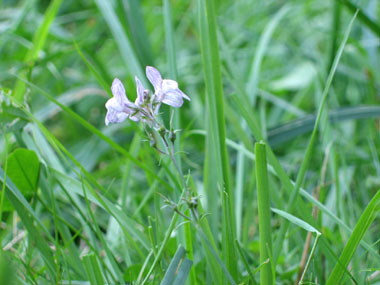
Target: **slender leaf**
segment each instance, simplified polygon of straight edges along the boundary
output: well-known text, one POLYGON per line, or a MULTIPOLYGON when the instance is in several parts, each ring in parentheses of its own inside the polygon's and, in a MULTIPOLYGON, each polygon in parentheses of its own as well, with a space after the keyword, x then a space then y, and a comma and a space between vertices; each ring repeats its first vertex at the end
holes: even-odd
POLYGON ((376 194, 371 200, 366 208, 363 212, 358 221, 339 259, 339 262, 335 266, 326 284, 331 285, 340 283, 343 276, 345 272, 345 268, 347 267, 364 235, 367 231, 374 220, 377 216, 380 210, 380 189, 376 194))

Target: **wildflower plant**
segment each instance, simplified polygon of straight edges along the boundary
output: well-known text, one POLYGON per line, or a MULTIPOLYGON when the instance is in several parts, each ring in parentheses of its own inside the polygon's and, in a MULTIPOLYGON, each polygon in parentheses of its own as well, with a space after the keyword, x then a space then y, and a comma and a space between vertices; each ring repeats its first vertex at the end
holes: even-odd
POLYGON ((137 97, 134 103, 131 102, 126 95, 125 89, 121 81, 117 78, 114 79, 111 89, 114 97, 108 100, 106 104, 107 112, 104 124, 109 125, 109 123, 120 123, 124 121, 128 118, 134 121, 141 121, 153 128, 160 128, 160 124, 158 123, 157 116, 162 103, 175 107, 181 107, 183 104, 183 98, 190 100, 188 96, 178 88, 178 84, 175 80, 163 79, 160 73, 156 68, 147 65, 146 70, 147 77, 154 87, 154 93, 144 87, 139 79, 135 77, 137 93, 137 97))
POLYGON ((176 81, 168 79, 163 79, 159 71, 155 67, 146 66, 146 75, 154 88, 154 93, 144 87, 139 79, 135 77, 137 96, 134 103, 129 100, 126 94, 125 89, 121 81, 116 77, 112 84, 111 89, 113 96, 106 103, 107 113, 105 119, 105 124, 116 123, 122 123, 128 118, 135 122, 141 121, 144 125, 144 129, 150 141, 151 146, 162 154, 169 156, 178 173, 181 178, 184 189, 185 189, 178 204, 171 201, 164 197, 165 203, 170 206, 179 214, 187 219, 191 219, 179 211, 178 205, 187 193, 187 199, 185 199, 194 217, 198 220, 198 215, 196 211, 197 197, 192 197, 187 185, 185 178, 175 158, 174 144, 178 130, 173 130, 171 125, 168 130, 161 122, 159 116, 159 109, 162 103, 177 108, 181 107, 185 103, 183 99, 192 100, 181 90, 180 90, 176 81), (160 149, 157 137, 161 139, 164 149, 160 149))

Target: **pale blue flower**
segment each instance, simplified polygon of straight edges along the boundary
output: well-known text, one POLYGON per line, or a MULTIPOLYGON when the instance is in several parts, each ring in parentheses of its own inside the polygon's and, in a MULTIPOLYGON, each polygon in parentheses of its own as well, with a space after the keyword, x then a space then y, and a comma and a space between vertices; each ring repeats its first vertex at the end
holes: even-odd
POLYGON ((124 87, 122 83, 119 79, 115 78, 112 84, 111 89, 112 93, 114 97, 110 98, 106 103, 105 106, 107 109, 107 113, 105 119, 105 124, 109 126, 109 123, 120 123, 129 117, 132 121, 138 121, 139 119, 137 115, 138 112, 137 105, 129 101, 126 95, 124 87))
POLYGON ((183 103, 183 98, 190 100, 190 98, 178 88, 178 84, 175 80, 163 79, 160 73, 156 68, 150 66, 146 66, 146 73, 147 77, 154 87, 156 99, 159 103, 163 103, 169 105, 173 107, 181 107, 183 103))

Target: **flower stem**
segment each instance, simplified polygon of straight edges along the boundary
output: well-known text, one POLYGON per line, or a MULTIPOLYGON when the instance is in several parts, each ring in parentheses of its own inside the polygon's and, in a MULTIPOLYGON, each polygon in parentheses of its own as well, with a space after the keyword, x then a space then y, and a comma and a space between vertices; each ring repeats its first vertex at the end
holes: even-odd
MULTIPOLYGON (((149 270, 147 274, 141 284, 145 284, 154 270, 158 263, 168 242, 173 231, 176 225, 177 220, 179 215, 181 215, 180 209, 181 207, 181 201, 185 198, 185 194, 189 195, 189 201, 191 201, 191 194, 188 187, 182 171, 177 162, 174 151, 174 143, 169 144, 165 136, 166 131, 159 131, 160 136, 166 148, 167 148, 168 154, 176 170, 181 178, 181 181, 185 190, 181 192, 181 194, 175 210, 168 229, 166 232, 164 239, 156 255, 152 265, 149 270)), ((198 216, 194 207, 189 207, 193 216, 197 220, 198 216)))

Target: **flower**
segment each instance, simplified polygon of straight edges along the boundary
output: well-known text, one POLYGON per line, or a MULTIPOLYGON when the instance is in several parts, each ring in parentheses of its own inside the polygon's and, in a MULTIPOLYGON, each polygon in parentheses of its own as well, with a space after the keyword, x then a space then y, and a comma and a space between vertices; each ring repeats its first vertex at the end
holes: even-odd
POLYGON ((115 78, 112 84, 111 89, 112 93, 114 97, 113 97, 106 102, 105 106, 107 109, 107 113, 105 119, 105 124, 109 126, 109 123, 120 123, 129 117, 131 120, 135 121, 139 120, 137 112, 138 112, 136 104, 129 101, 126 95, 124 87, 122 83, 119 79, 115 78))
POLYGON ((190 98, 178 88, 178 84, 176 81, 167 79, 162 79, 160 72, 153 67, 147 66, 146 69, 146 75, 153 86, 155 91, 152 96, 149 90, 145 89, 139 79, 135 76, 137 95, 135 102, 133 104, 127 97, 123 84, 119 79, 115 78, 112 84, 111 89, 113 97, 106 102, 107 113, 104 124, 109 125, 109 123, 120 123, 124 121, 128 118, 134 121, 141 121, 148 124, 151 127, 155 127, 159 128, 160 125, 156 117, 161 104, 162 103, 175 107, 181 107, 183 103, 183 98, 190 100, 190 98))
POLYGON ((136 75, 135 77, 137 93, 137 97, 135 103, 136 105, 140 106, 144 104, 144 103, 148 103, 149 99, 148 100, 149 94, 149 90, 145 89, 141 82, 140 81, 136 75))
POLYGON ((178 88, 178 84, 176 81, 168 79, 162 79, 160 72, 155 68, 147 65, 146 69, 146 73, 147 77, 154 87, 156 99, 159 103, 163 103, 169 105, 173 107, 181 107, 183 103, 183 98, 190 100, 190 98, 178 88))

